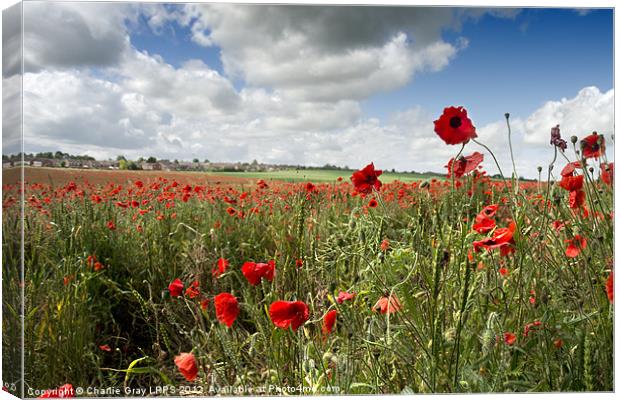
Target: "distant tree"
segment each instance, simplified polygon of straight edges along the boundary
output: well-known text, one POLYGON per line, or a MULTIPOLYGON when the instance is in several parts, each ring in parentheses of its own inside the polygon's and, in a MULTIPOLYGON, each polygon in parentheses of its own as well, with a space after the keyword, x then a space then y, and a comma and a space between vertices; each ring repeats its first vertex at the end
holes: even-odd
POLYGON ((204 159, 204 163, 209 163, 211 162, 207 159, 204 159))
POLYGON ((61 161, 60 166, 62 167, 66 167, 66 163, 63 159, 63 161, 61 161))
POLYGON ((172 162, 174 162, 174 164, 179 164, 179 163, 178 159, 176 159, 172 162))
POLYGON ((151 156, 145 161, 148 163, 156 163, 157 161, 157 159, 155 157, 151 156))
POLYGON ((127 160, 123 157, 119 159, 117 157, 117 159, 119 162, 119 169, 123 170, 127 170, 128 168, 128 164, 127 160))
POLYGON ((120 162, 120 161, 125 160, 125 161, 127 160, 124 155, 118 155, 116 158, 116 160, 120 162))
POLYGON ((200 162, 198 158, 194 158, 192 162, 195 163, 199 163, 200 162))
POLYGON ((136 161, 137 163, 141 163, 144 162, 144 158, 143 157, 139 157, 136 161))
POLYGON ((128 164, 127 169, 132 170, 137 170, 142 169, 136 163, 132 161, 128 161, 128 164))
POLYGON ((59 159, 60 159, 64 158, 65 154, 64 153, 60 151, 56 151, 54 155, 54 158, 59 159))
POLYGON ((394 167, 393 169, 392 167, 391 172, 394 173, 396 172, 394 167))

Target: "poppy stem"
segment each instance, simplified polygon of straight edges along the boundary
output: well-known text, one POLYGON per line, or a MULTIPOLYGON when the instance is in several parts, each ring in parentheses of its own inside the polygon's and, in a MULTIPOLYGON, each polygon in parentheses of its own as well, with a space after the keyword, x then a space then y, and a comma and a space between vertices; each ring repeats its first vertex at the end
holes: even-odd
MULTIPOLYGON (((504 183, 504 190, 508 190, 505 176, 503 173, 499 164, 496 157, 489 147, 482 143, 473 139, 471 139, 472 141, 485 149, 492 157, 494 161, 500 175, 504 183)), ((514 203, 515 202, 517 201, 515 199, 511 197, 514 203)))
POLYGON ((505 117, 508 130, 508 141, 510 152, 513 169, 513 174, 514 190, 516 195, 518 192, 518 175, 516 169, 515 161, 514 159, 513 148, 511 140, 511 129, 509 121, 509 113, 505 113, 505 117))

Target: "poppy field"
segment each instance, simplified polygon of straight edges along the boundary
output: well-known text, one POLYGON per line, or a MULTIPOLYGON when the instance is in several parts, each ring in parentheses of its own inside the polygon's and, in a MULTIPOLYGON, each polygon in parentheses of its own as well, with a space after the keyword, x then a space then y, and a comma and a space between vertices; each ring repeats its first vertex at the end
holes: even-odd
POLYGON ((613 391, 613 164, 605 157, 611 138, 595 133, 563 139, 559 127, 551 128, 548 159, 538 181, 519 181, 511 171, 503 171, 501 179, 491 179, 484 171, 496 162, 484 143, 478 141, 474 125, 462 107, 447 107, 435 122, 436 143, 454 148, 454 159, 438 161, 437 171, 445 164, 446 179, 382 182, 381 165, 368 159, 352 174, 325 183, 254 180, 218 183, 195 174, 168 178, 151 174, 122 183, 77 181, 57 184, 41 179, 32 182, 25 168, 22 197, 21 182, 3 184, 3 382, 18 382, 10 391, 19 392, 21 350, 24 354, 24 384, 26 397, 119 396, 129 395, 374 394, 500 392, 613 391), (24 348, 18 317, 24 300, 24 348), (20 277, 22 226, 24 279, 20 277), (153 388, 169 388, 153 394, 153 388))

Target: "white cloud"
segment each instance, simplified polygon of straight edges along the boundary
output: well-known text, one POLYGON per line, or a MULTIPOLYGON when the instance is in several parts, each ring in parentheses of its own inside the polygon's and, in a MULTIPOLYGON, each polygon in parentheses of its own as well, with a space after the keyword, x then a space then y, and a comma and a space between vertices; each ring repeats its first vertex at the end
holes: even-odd
POLYGON ((126 33, 125 21, 134 19, 137 14, 131 4, 109 3, 59 2, 38 2, 24 2, 24 67, 26 72, 35 72, 42 69, 102 66, 110 66, 118 62, 121 56, 129 47, 129 39, 126 33))
MULTIPOLYGON (((517 116, 510 119, 512 134, 512 141, 516 165, 518 174, 527 177, 537 177, 536 166, 542 166, 544 171, 553 158, 553 148, 550 142, 550 134, 551 128, 559 124, 562 136, 568 143, 569 147, 566 153, 569 158, 574 158, 569 138, 573 135, 581 138, 595 131, 606 136, 608 145, 607 157, 613 161, 613 142, 610 136, 615 134, 613 122, 614 116, 614 90, 610 89, 606 92, 601 92, 597 87, 584 87, 573 98, 547 101, 543 105, 528 116, 523 117, 517 116)), ((477 129, 480 141, 488 145, 495 153, 503 173, 509 176, 512 171, 508 140, 508 132, 505 120, 498 120, 477 129)), ((487 167, 493 173, 497 173, 497 168, 492 164, 487 167)), ((492 161, 488 156, 485 160, 492 161)))
POLYGON ((242 78, 249 86, 264 87, 279 91, 291 99, 303 101, 361 100, 379 92, 392 90, 407 85, 416 74, 425 71, 437 71, 443 69, 461 48, 467 47, 465 38, 452 44, 441 39, 441 30, 456 23, 456 13, 451 8, 380 7, 249 6, 215 4, 211 5, 189 5, 180 13, 168 16, 191 26, 194 42, 204 46, 219 46, 224 67, 228 76, 242 78))
POLYGON ((545 144, 549 142, 549 133, 550 127, 560 124, 561 129, 566 138, 572 135, 583 136, 595 131, 607 135, 613 133, 614 129, 613 123, 614 109, 614 92, 613 88, 603 94, 597 87, 585 87, 573 98, 569 99, 563 98, 558 101, 548 101, 529 117, 525 121, 525 143, 545 144))
MULTIPOLYGON (((396 113, 384 121, 364 116, 359 102, 379 92, 393 90, 408 84, 418 73, 442 70, 468 44, 465 38, 451 44, 441 39, 441 28, 458 26, 459 21, 498 11, 480 10, 472 15, 456 16, 450 9, 390 8, 336 7, 188 6, 184 9, 149 6, 142 9, 150 27, 165 35, 167 21, 173 20, 191 27, 193 40, 205 46, 219 45, 226 73, 221 74, 199 60, 188 60, 176 68, 159 56, 132 48, 123 15, 135 15, 136 9, 112 12, 109 18, 93 18, 104 14, 102 9, 77 10, 64 6, 40 22, 56 47, 55 51, 34 45, 29 54, 31 66, 24 77, 24 102, 26 151, 59 150, 105 158, 123 154, 133 158, 148 156, 175 159, 207 158, 217 161, 252 161, 314 165, 334 164, 358 167, 374 160, 378 168, 425 171, 446 171, 443 167, 459 148, 445 145, 433 132, 433 120, 437 118, 420 106, 396 113), (83 43, 61 42, 69 35, 85 37, 83 43), (73 56, 66 51, 80 52, 87 45, 103 53, 88 52, 73 56), (245 86, 237 89, 231 82, 236 76, 245 79, 245 86), (72 29, 61 33, 63 22, 72 29)), ((613 89, 603 94, 596 88, 584 88, 573 98, 547 102, 529 116, 515 116, 511 119, 518 174, 536 177, 536 167, 550 161, 549 130, 559 123, 566 138, 571 134, 584 135, 595 129, 606 135, 613 133, 613 89)), ((495 151, 504 173, 511 173, 505 121, 501 120, 478 127, 479 138, 495 151)), ((488 154, 483 165, 492 173, 497 172, 488 154)), ((483 150, 471 142, 465 154, 483 150)), ((514 10, 507 10, 501 17, 514 17, 514 10)), ((33 43, 45 39, 41 35, 30 38, 33 43)))

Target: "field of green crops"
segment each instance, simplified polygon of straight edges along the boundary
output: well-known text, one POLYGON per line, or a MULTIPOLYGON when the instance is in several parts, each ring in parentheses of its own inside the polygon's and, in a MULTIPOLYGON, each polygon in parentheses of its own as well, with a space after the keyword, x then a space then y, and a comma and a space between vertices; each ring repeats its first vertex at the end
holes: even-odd
POLYGON ((337 173, 268 175, 281 181, 245 174, 251 183, 213 183, 196 174, 173 178, 134 175, 125 183, 90 183, 83 181, 54 184, 30 180, 27 168, 22 198, 20 183, 3 186, 3 381, 7 390, 33 397, 157 394, 164 395, 247 394, 354 394, 591 391, 613 391, 613 163, 606 162, 603 138, 593 134, 567 147, 550 146, 550 165, 539 182, 519 182, 509 177, 492 181, 483 171, 489 161, 476 151, 475 136, 463 141, 460 154, 449 162, 449 179, 404 182, 379 171, 380 165, 368 164, 339 182, 337 173), (24 381, 20 377, 22 293, 25 308, 24 381), (20 276, 22 226, 24 230, 24 281, 20 276))
MULTIPOLYGON (((221 176, 225 176, 240 177, 252 179, 277 180, 288 182, 302 182, 306 181, 317 182, 337 182, 338 177, 347 180, 353 171, 324 170, 312 169, 299 170, 286 170, 267 172, 213 172, 212 175, 221 176)), ((411 182, 426 179, 431 179, 437 177, 423 174, 401 173, 395 173, 385 172, 382 176, 382 181, 386 182, 391 182, 397 180, 404 182, 411 182)))

